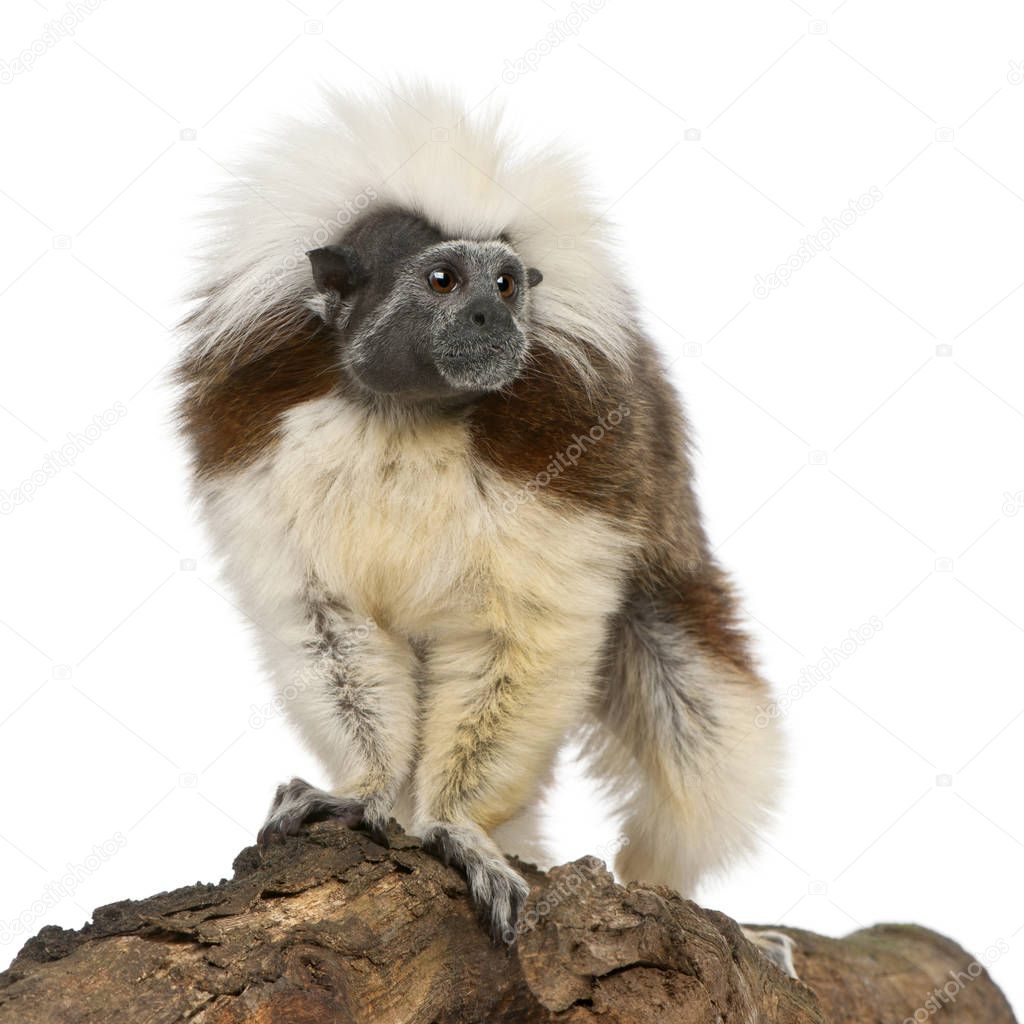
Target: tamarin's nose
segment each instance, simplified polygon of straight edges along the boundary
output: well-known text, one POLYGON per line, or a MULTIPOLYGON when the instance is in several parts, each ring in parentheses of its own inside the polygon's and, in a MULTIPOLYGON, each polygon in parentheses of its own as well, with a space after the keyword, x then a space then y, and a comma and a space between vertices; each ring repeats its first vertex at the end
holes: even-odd
POLYGON ((478 327, 482 327, 487 326, 492 319, 487 303, 480 301, 474 301, 467 307, 467 317, 472 324, 478 327))
POLYGON ((473 302, 466 310, 467 321, 476 328, 491 330, 507 328, 511 323, 511 318, 507 310, 501 307, 495 308, 494 304, 484 300, 473 302))
POLYGON ((506 311, 499 309, 495 309, 491 302, 483 299, 471 301, 466 310, 467 320, 477 328, 492 328, 501 326, 503 318, 501 314, 506 311))

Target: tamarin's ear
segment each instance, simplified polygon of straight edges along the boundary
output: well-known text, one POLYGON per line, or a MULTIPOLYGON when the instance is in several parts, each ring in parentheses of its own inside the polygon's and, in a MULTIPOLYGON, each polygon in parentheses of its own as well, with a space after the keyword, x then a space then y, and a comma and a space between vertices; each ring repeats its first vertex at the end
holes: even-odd
POLYGON ((308 251, 306 254, 310 261, 315 285, 320 292, 331 293, 340 298, 346 298, 357 288, 367 280, 368 275, 355 249, 345 245, 332 245, 308 251))
POLYGON ((527 268, 527 282, 530 287, 533 287, 539 284, 544 279, 542 274, 537 268, 527 268))

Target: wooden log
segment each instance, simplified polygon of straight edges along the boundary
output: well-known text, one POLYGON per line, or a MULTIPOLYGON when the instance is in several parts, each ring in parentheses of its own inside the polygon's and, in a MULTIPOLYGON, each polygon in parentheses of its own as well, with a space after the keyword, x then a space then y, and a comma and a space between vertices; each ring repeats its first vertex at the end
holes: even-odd
POLYGON ((390 850, 333 822, 324 822, 262 855, 251 847, 236 857, 234 878, 99 908, 90 924, 77 932, 49 926, 28 942, 0 981, 1 1024, 172 1024, 279 1024, 482 1024, 547 1022, 621 1024, 734 1024, 846 1024, 852 1022, 956 1021, 960 1024, 1011 1024, 1015 1019, 1007 1002, 983 969, 955 943, 923 928, 884 924, 836 940, 789 928, 801 982, 785 977, 746 940, 735 922, 659 886, 617 885, 601 862, 589 857, 544 873, 523 867, 532 887, 513 949, 493 947, 476 920, 461 876, 422 851, 417 841, 392 828, 390 850))

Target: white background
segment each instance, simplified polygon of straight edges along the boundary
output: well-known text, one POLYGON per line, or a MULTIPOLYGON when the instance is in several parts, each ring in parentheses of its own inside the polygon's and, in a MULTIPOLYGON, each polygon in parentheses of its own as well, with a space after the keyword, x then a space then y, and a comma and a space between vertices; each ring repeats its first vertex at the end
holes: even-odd
MULTIPOLYGON (((550 26, 572 10, 560 0, 509 3, 135 2, 108 0, 70 16, 74 34, 40 45, 47 21, 68 14, 59 0, 6 0, 1 17, 0 330, 0 498, 29 497, 0 515, 0 595, 1 961, 46 922, 78 927, 96 904, 230 873, 231 857, 254 837, 275 782, 294 773, 322 777, 279 718, 254 729, 252 713, 271 693, 186 500, 185 460, 169 426, 173 394, 164 382, 203 194, 228 176, 224 167, 276 111, 316 108, 315 78, 347 88, 415 69, 460 85, 473 104, 496 90, 535 138, 564 134, 585 149, 621 234, 635 285, 697 428, 701 491, 714 543, 741 586, 766 673, 781 694, 798 687, 783 716, 794 750, 785 811, 758 858, 700 893, 703 901, 746 921, 780 921, 837 935, 875 921, 918 921, 949 934, 976 953, 1003 943, 992 973, 1024 1006, 1024 804, 1021 800, 1024 466, 1021 318, 1024 313, 1024 10, 1018 4, 795 0, 690 4, 591 2, 575 32, 550 26), (764 298, 753 291, 813 233, 874 187, 882 198, 764 298), (48 455, 119 402, 125 412, 28 496, 48 455), (803 693, 801 674, 875 615, 882 626, 803 693), (57 899, 53 884, 105 842, 117 850, 57 899), (20 52, 36 45, 33 67, 11 71, 20 52)), ((615 834, 597 802, 568 769, 550 814, 563 859, 597 849, 615 834)))

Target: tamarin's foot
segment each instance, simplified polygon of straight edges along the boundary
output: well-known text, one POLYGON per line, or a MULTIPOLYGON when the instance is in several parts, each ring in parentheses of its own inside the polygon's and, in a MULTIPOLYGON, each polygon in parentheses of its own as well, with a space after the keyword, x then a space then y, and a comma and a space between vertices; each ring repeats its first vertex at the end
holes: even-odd
POLYGON ((793 958, 794 940, 783 932, 767 929, 752 929, 742 928, 743 935, 759 949, 761 953, 765 956, 783 972, 792 978, 798 979, 793 958))
POLYGON ((269 814, 257 837, 258 844, 262 850, 287 836, 296 835, 305 824, 332 818, 342 821, 347 827, 366 831, 377 845, 388 846, 385 816, 368 812, 368 804, 355 798, 339 797, 313 786, 299 778, 293 778, 289 783, 278 786, 269 814))
POLYGON ((503 942, 510 945, 515 941, 518 917, 529 890, 527 883, 508 863, 484 832, 475 828, 439 822, 424 829, 421 838, 423 847, 448 865, 458 868, 466 875, 472 900, 489 931, 494 942, 503 942))

